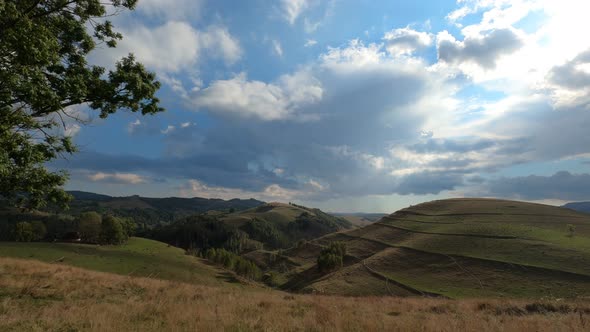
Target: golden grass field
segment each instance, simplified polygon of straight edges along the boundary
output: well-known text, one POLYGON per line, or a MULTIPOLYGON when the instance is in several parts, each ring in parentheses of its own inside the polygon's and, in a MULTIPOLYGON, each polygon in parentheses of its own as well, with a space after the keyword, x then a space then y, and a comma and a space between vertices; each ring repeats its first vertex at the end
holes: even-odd
POLYGON ((213 287, 90 271, 64 265, 10 258, 0 258, 0 331, 260 331, 526 331, 590 331, 590 301, 579 300, 489 300, 483 299, 453 300, 422 298, 371 297, 348 297, 313 295, 296 295, 260 288, 213 287))

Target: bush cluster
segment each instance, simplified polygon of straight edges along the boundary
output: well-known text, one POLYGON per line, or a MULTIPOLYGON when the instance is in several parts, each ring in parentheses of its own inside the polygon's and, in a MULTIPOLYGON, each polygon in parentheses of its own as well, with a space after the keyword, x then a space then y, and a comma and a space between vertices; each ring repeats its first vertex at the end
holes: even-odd
POLYGON ((321 251, 317 259, 317 265, 319 270, 323 272, 327 272, 332 271, 339 268, 343 266, 343 260, 346 253, 346 248, 344 243, 340 242, 331 242, 329 246, 321 250, 321 251))
POLYGON ((262 275, 260 270, 253 262, 227 250, 220 248, 210 248, 204 252, 203 257, 211 261, 224 266, 225 268, 233 271, 237 274, 252 280, 260 280, 262 275))

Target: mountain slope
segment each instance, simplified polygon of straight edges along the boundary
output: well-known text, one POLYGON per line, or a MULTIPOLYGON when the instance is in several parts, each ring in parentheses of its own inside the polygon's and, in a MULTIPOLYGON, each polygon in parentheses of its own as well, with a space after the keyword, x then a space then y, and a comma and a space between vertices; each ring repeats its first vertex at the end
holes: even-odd
POLYGON ((556 296, 572 297, 590 294, 590 216, 566 209, 537 204, 489 199, 452 199, 425 203, 401 210, 364 228, 330 234, 315 240, 301 247, 289 250, 284 254, 296 265, 286 274, 288 281, 282 286, 287 289, 350 295, 385 294, 401 295, 426 294, 455 297, 491 296, 498 297, 506 296, 529 297, 556 296), (315 262, 321 248, 334 241, 345 242, 347 249, 344 268, 328 275, 318 274, 315 262))

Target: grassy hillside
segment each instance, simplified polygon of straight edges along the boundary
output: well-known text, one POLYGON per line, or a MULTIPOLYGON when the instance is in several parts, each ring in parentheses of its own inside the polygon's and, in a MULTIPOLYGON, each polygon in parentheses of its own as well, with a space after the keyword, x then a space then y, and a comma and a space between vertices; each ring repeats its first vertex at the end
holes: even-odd
POLYGON ((497 300, 479 299, 455 301, 445 299, 376 297, 356 298, 331 296, 291 295, 276 291, 203 286, 145 278, 130 277, 84 270, 59 264, 49 264, 36 261, 0 258, 0 330, 5 331, 256 331, 494 331, 587 331, 590 326, 590 306, 584 301, 553 301, 497 300))
POLYGON ((569 297, 590 296, 590 216, 566 209, 537 204, 489 199, 453 199, 429 202, 401 210, 364 228, 330 234, 283 253, 296 264, 285 275, 289 281, 283 285, 287 289, 349 295, 375 294, 444 296, 453 298, 472 297, 569 297), (334 241, 342 241, 348 246, 343 269, 327 275, 318 274, 315 261, 322 247, 334 241))
POLYGON ((333 216, 318 209, 308 208, 300 205, 277 203, 268 203, 252 209, 225 215, 219 219, 227 224, 238 228, 249 234, 250 238, 254 239, 266 245, 273 247, 272 240, 265 238, 267 234, 260 234, 260 228, 268 228, 271 232, 276 233, 277 243, 274 247, 288 247, 300 240, 308 240, 333 232, 345 229, 349 229, 353 227, 351 223, 345 219, 333 216))
POLYGON ((34 259, 46 262, 57 262, 87 269, 124 275, 157 278, 206 285, 220 285, 230 276, 224 271, 216 268, 195 257, 186 255, 182 249, 171 247, 161 242, 140 238, 131 238, 125 245, 117 246, 103 246, 83 244, 63 243, 48 243, 36 242, 32 243, 0 242, 0 258, 5 257, 34 259))

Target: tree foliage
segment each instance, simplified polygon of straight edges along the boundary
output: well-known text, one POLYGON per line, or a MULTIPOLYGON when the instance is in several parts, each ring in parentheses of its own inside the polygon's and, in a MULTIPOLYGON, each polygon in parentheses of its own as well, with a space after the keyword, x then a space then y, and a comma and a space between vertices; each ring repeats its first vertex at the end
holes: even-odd
POLYGON ((343 264, 343 260, 346 253, 346 248, 344 243, 340 242, 332 242, 329 246, 323 249, 320 253, 317 260, 318 269, 323 272, 328 272, 340 268, 343 264))
POLYGON ((80 234, 82 241, 88 243, 98 243, 100 239, 102 216, 96 212, 92 211, 82 213, 79 217, 78 226, 78 231, 80 234))
POLYGON ((254 280, 259 280, 262 276, 260 269, 253 262, 238 255, 222 248, 210 248, 204 252, 204 258, 222 265, 229 270, 233 270, 236 274, 254 280))
POLYGON ((128 238, 124 231, 123 227, 119 218, 112 216, 107 216, 103 218, 101 225, 100 242, 104 244, 121 244, 128 238))
POLYGON ((112 23, 106 19, 107 7, 114 12, 125 9, 133 9, 138 0, 1 0, 0 5, 0 147, 0 196, 17 205, 34 208, 46 205, 48 202, 66 205, 69 197, 61 188, 67 178, 66 172, 46 170, 45 163, 61 156, 73 153, 76 149, 71 139, 66 133, 66 123, 80 120, 72 110, 73 106, 82 105, 98 112, 100 117, 104 118, 120 109, 150 114, 162 111, 155 94, 160 86, 153 73, 149 72, 131 54, 118 61, 112 70, 89 64, 87 58, 91 51, 99 44, 114 48, 123 35, 114 31, 112 23))

